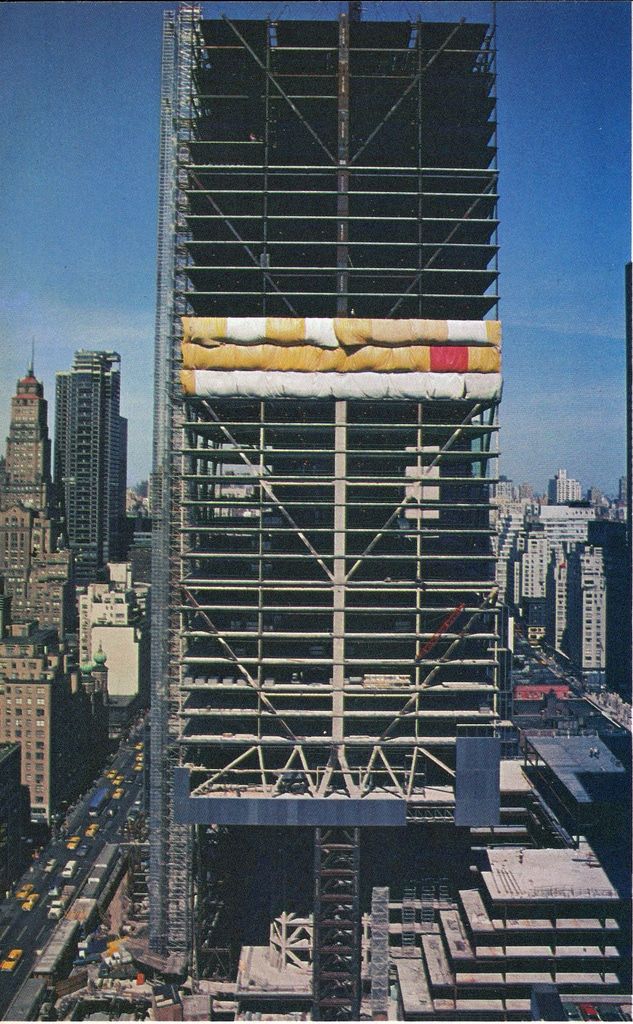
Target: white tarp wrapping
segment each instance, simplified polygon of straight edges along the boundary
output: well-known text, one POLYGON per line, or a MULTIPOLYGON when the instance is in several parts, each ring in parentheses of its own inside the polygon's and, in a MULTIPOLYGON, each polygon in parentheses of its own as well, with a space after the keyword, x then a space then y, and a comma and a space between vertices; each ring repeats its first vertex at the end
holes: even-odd
POLYGON ((500 373, 394 373, 362 372, 351 374, 319 372, 310 373, 289 371, 207 370, 184 370, 181 375, 184 393, 205 397, 290 398, 323 399, 331 398, 376 400, 381 399, 405 400, 446 399, 453 400, 466 399, 497 400, 501 398, 502 380, 500 373))

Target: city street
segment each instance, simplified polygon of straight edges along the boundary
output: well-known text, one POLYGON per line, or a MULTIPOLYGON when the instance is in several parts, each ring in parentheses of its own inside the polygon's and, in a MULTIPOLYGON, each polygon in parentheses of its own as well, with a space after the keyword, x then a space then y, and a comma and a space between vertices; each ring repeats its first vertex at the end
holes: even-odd
POLYGON ((0 1014, 3 1018, 11 1002, 24 982, 29 976, 37 956, 48 940, 58 922, 47 918, 52 898, 47 893, 59 877, 68 860, 77 860, 77 869, 71 881, 77 895, 105 844, 120 841, 124 824, 131 809, 137 800, 142 800, 144 772, 134 770, 136 752, 135 745, 143 734, 139 731, 139 735, 133 734, 128 742, 122 744, 106 771, 113 769, 123 776, 121 787, 124 792, 119 800, 111 801, 98 817, 91 817, 87 811, 90 799, 99 786, 108 784, 112 790, 111 781, 104 775, 99 778, 78 804, 69 813, 64 831, 66 838, 59 838, 43 848, 16 885, 10 898, 4 901, 0 909, 0 960, 4 960, 12 949, 22 949, 22 955, 12 972, 0 971, 0 1014), (16 899, 15 894, 24 884, 33 886, 32 892, 40 895, 32 910, 24 912, 22 903, 16 899), (77 852, 67 848, 66 843, 72 835, 80 836, 80 844, 88 848, 84 856, 77 856, 77 852), (98 822, 99 828, 93 839, 85 834, 89 824, 98 822), (53 871, 45 872, 47 862, 54 859, 57 863, 53 871), (109 807, 115 810, 114 816, 107 815, 109 807))

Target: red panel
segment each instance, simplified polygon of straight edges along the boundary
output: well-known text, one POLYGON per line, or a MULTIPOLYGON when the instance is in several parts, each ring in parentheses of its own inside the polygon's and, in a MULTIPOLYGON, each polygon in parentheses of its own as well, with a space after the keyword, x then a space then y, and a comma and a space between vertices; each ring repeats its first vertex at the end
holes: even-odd
POLYGON ((432 372, 467 372, 468 368, 468 346, 431 346, 430 353, 430 368, 432 372))

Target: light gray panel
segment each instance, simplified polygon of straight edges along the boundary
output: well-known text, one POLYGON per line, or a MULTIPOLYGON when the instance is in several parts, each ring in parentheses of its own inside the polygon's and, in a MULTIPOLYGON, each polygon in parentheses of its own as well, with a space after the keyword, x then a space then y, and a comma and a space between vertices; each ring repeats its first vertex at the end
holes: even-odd
POLYGON ((205 824, 270 826, 359 826, 403 827, 406 823, 406 801, 397 798, 327 799, 282 796, 273 798, 219 796, 215 797, 193 796, 189 794, 189 771, 185 767, 174 770, 174 818, 180 824, 205 824))
POLYGON ((498 825, 500 820, 500 739, 496 737, 458 737, 456 741, 455 818, 455 825, 478 827, 498 825))

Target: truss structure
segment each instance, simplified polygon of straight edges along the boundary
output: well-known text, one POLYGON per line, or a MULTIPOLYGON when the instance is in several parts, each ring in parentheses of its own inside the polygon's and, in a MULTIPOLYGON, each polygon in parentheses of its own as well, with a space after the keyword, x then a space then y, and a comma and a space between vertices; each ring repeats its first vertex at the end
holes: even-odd
POLYGON ((494 405, 473 403, 389 403, 387 420, 384 402, 192 402, 184 427, 181 547, 181 635, 184 645, 178 715, 182 760, 190 767, 193 792, 204 796, 248 790, 272 797, 288 792, 322 797, 339 790, 353 798, 385 790, 411 802, 447 802, 454 771, 453 750, 458 727, 488 724, 496 719, 497 628, 488 507, 488 468, 496 426, 494 405), (463 612, 422 658, 417 649, 432 637, 452 609, 463 604, 463 612))
POLYGON ((360 830, 356 828, 317 828, 315 834, 315 890, 313 958, 313 1020, 360 1019, 361 984, 361 941, 359 903, 360 830))
POLYGON ((382 793, 407 801, 410 820, 453 819, 454 746, 459 729, 495 726, 499 716, 499 627, 488 491, 495 478, 497 399, 408 401, 182 398, 179 383, 180 316, 349 317, 478 320, 495 311, 497 173, 495 163, 494 33, 485 25, 424 23, 321 22, 201 20, 199 8, 184 4, 177 15, 167 12, 164 32, 156 387, 153 703, 151 933, 154 945, 186 950, 191 930, 188 831, 174 823, 169 765, 187 766, 193 795, 370 799, 382 793))

